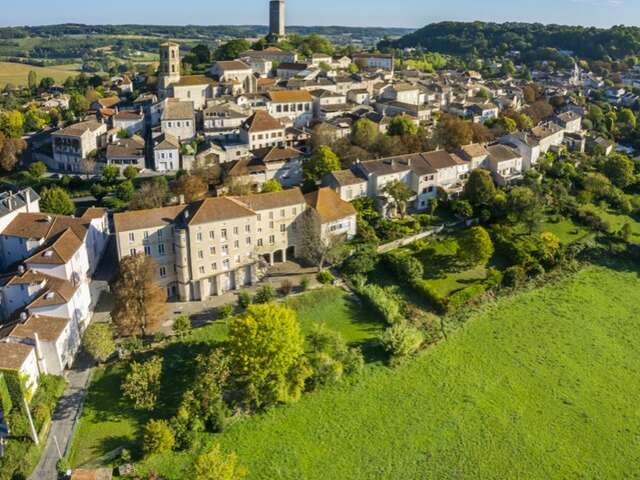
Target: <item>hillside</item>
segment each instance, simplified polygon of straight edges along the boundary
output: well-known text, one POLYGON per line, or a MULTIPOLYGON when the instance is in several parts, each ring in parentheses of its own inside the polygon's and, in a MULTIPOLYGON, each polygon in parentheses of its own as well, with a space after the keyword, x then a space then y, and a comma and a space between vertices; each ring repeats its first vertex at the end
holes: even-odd
POLYGON ((63 82, 69 77, 79 74, 79 65, 69 64, 71 65, 63 65, 52 67, 40 67, 18 63, 4 62, 0 62, 0 88, 7 84, 12 84, 16 86, 26 86, 28 81, 28 75, 30 71, 34 71, 37 75, 38 81, 46 77, 51 77, 57 82, 63 82))
POLYGON ((484 56, 502 55, 511 50, 518 50, 526 57, 534 56, 539 49, 550 48, 570 51, 579 57, 587 59, 604 59, 607 55, 614 59, 620 59, 630 55, 640 55, 640 27, 614 27, 610 29, 604 29, 568 26, 516 23, 506 23, 502 24, 477 22, 470 23, 456 22, 442 22, 428 25, 397 40, 384 41, 379 44, 380 48, 419 48, 444 54, 458 55, 475 54, 479 52, 484 56))
MULTIPOLYGON (((273 410, 266 414, 238 421, 217 438, 226 450, 234 450, 249 469, 249 479, 371 479, 480 478, 491 479, 518 478, 537 479, 560 478, 632 478, 640 469, 639 445, 640 417, 635 400, 640 393, 640 352, 635 348, 640 338, 640 326, 635 299, 640 288, 637 266, 619 264, 612 267, 590 267, 560 284, 506 298, 473 317, 465 327, 446 341, 397 369, 371 369, 357 384, 311 394, 295 405, 273 410)), ((194 454, 186 452, 150 458, 144 466, 170 480, 182 479, 194 454)))

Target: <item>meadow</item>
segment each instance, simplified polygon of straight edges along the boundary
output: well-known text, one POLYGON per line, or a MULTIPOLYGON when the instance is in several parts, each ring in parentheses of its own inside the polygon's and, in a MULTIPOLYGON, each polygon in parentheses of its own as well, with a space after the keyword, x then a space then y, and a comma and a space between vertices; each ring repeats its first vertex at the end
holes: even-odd
MULTIPOLYGON (((368 368, 357 382, 307 395, 297 404, 239 420, 223 433, 206 439, 219 441, 225 450, 235 451, 249 470, 249 479, 330 479, 519 478, 536 479, 559 478, 633 478, 640 469, 640 412, 636 404, 640 389, 640 317, 637 313, 637 300, 640 284, 637 265, 590 266, 558 284, 517 294, 479 308, 460 331, 416 358, 393 370, 386 367, 368 368)), ((148 458, 140 467, 141 471, 157 470, 167 480, 188 478, 187 470, 197 451, 148 458)))
POLYGON ((37 75, 38 81, 46 77, 51 77, 57 82, 64 82, 67 78, 80 74, 79 64, 62 65, 51 67, 39 67, 20 63, 0 62, 0 88, 7 84, 12 84, 16 86, 26 86, 28 83, 28 76, 30 71, 34 71, 37 75))

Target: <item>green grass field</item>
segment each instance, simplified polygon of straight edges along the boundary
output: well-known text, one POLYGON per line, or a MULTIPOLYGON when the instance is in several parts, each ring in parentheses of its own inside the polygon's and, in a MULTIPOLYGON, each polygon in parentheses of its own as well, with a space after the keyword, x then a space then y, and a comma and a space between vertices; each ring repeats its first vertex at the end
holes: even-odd
MULTIPOLYGON (((329 389, 305 396, 299 403, 237 422, 217 438, 226 450, 236 451, 248 469, 250 479, 463 479, 635 478, 640 470, 640 412, 637 401, 640 394, 640 318, 637 303, 640 281, 637 268, 620 265, 612 267, 589 267, 560 284, 506 298, 474 315, 462 330, 417 358, 394 370, 384 367, 368 369, 357 384, 329 389)), ((167 480, 183 479, 195 453, 178 453, 147 459, 140 470, 156 469, 167 480)))
MULTIPOLYGON (((74 438, 70 454, 70 460, 73 466, 101 464, 100 459, 121 445, 136 453, 138 448, 137 441, 141 427, 151 418, 149 414, 133 410, 120 394, 120 386, 126 371, 122 363, 96 369, 77 433, 74 438)), ((342 290, 335 288, 322 288, 286 300, 297 313, 303 332, 309 332, 316 323, 323 323, 333 330, 340 332, 351 345, 361 345, 368 360, 379 360, 381 352, 374 342, 384 327, 378 317, 367 311, 342 290)), ((182 393, 192 381, 193 361, 197 354, 206 350, 211 345, 224 340, 227 334, 227 320, 218 320, 204 327, 193 330, 184 342, 171 343, 160 351, 165 359, 162 390, 162 400, 158 414, 167 417, 174 415, 182 393)))
POLYGON ((610 232, 617 232, 621 230, 623 226, 627 223, 630 225, 632 233, 631 241, 635 243, 640 243, 640 221, 632 216, 617 213, 605 207, 601 207, 590 204, 589 208, 600 216, 610 224, 610 232))
POLYGON ((77 75, 80 73, 78 64, 63 65, 52 67, 38 67, 24 64, 7 62, 0 62, 0 87, 10 83, 17 86, 23 86, 27 85, 29 72, 32 71, 36 72, 38 81, 45 77, 52 77, 57 82, 64 82, 68 77, 77 75))

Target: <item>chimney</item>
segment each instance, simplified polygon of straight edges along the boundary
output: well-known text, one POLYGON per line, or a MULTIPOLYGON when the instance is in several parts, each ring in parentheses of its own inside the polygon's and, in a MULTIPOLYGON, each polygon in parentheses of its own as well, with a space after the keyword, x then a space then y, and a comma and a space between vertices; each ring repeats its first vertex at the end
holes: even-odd
POLYGON ((30 213, 31 213, 30 205, 31 201, 31 196, 30 194, 31 190, 30 188, 26 188, 24 191, 25 200, 26 204, 27 212, 30 213))
POLYGON ((178 198, 180 206, 185 204, 185 196, 184 194, 180 194, 178 198))

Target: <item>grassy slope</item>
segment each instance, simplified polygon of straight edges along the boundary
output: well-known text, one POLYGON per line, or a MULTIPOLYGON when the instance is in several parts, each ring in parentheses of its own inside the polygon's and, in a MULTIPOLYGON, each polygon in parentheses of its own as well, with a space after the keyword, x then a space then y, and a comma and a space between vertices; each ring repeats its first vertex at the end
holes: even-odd
POLYGON ((52 77, 58 82, 63 82, 69 77, 79 74, 78 65, 73 64, 67 66, 45 67, 39 67, 18 63, 0 62, 0 86, 11 83, 17 86, 26 85, 28 80, 28 75, 30 71, 35 71, 37 75, 38 81, 45 77, 52 77))
MULTIPOLYGON (((126 369, 117 364, 96 371, 77 433, 72 444, 70 459, 73 466, 92 462, 121 445, 136 452, 137 433, 151 415, 141 412, 137 412, 131 408, 129 403, 120 397, 120 385, 126 369)), ((377 359, 379 352, 370 345, 383 328, 378 319, 353 302, 345 292, 336 288, 324 288, 287 300, 297 312, 303 331, 309 332, 315 322, 324 322, 328 327, 341 333, 347 341, 353 344, 361 344, 369 359, 377 359)), ((160 414, 170 418, 174 413, 173 408, 178 404, 181 392, 189 384, 189 373, 193 370, 193 358, 208 345, 225 339, 227 331, 227 321, 217 321, 205 327, 194 330, 184 343, 169 344, 164 351, 164 383, 161 397, 165 399, 160 414)))
MULTIPOLYGON (((397 370, 371 370, 358 385, 323 391, 309 396, 296 405, 238 422, 218 438, 226 449, 236 451, 250 470, 250 479, 309 479, 540 478, 632 478, 640 469, 640 411, 636 403, 640 390, 640 323, 636 302, 640 286, 638 272, 593 267, 581 272, 571 281, 508 299, 478 315, 451 339, 397 370)), ((147 462, 149 467, 157 467, 169 479, 182 478, 190 455, 176 454, 147 462)))

